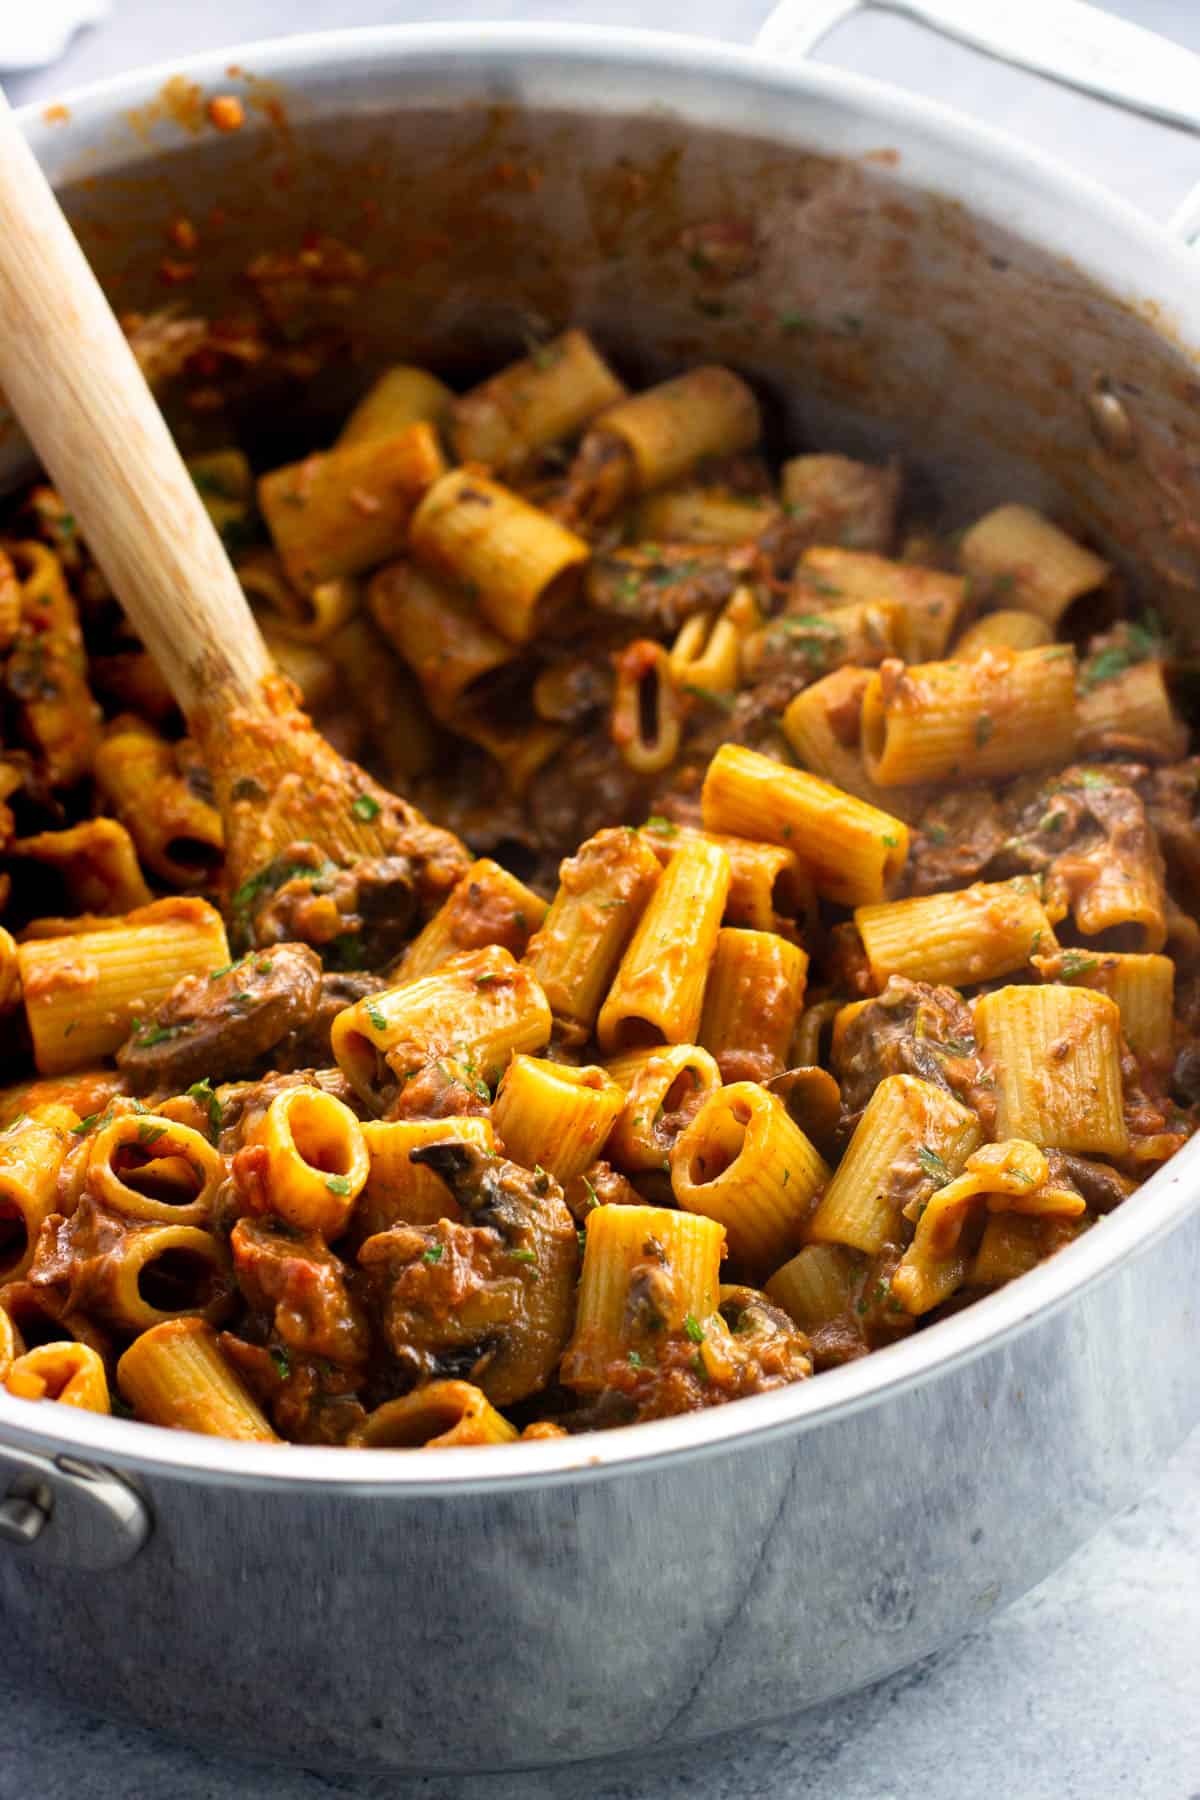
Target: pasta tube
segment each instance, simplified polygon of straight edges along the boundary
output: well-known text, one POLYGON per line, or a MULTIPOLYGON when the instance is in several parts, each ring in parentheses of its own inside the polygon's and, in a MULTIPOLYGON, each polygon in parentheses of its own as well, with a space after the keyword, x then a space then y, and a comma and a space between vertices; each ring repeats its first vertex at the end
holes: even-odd
POLYGON ((98 788, 112 811, 127 828, 146 867, 175 887, 191 887, 211 882, 222 865, 225 839, 219 813, 211 802, 197 795, 181 777, 173 748, 148 724, 126 713, 109 723, 96 753, 93 772, 98 788))
POLYGON ((586 543, 550 515, 499 484, 467 470, 455 468, 433 483, 413 516, 409 537, 413 553, 437 572, 459 582, 471 594, 485 620, 510 643, 525 644, 572 598, 590 551, 586 543))
POLYGON ((1120 1157, 1128 1150, 1120 1058, 1120 1014, 1116 1001, 1104 994, 1072 986, 1048 984, 1041 986, 1010 986, 982 995, 975 1008, 975 1030, 980 1052, 996 1075, 997 1134, 1003 1138, 1024 1138, 1042 1147, 1120 1157))
POLYGON ((1167 690, 1162 661, 1154 658, 1135 663, 1103 679, 1089 682, 1087 664, 1081 672, 1078 702, 1078 747, 1080 755, 1098 755, 1115 752, 1162 762, 1177 761, 1186 755, 1189 738, 1187 725, 1176 713, 1167 690))
POLYGON ((579 1068, 521 1054, 514 1056, 502 1078, 492 1110, 492 1119, 509 1158, 529 1168, 541 1165, 563 1185, 589 1168, 598 1158, 625 1103, 624 1092, 604 1069, 594 1066, 579 1068))
POLYGON ((4 1307, 0 1305, 0 1379, 4 1378, 16 1357, 23 1353, 23 1344, 10 1312, 4 1307))
POLYGON ((698 1330, 716 1313, 719 1299, 719 1271, 726 1233, 714 1219, 646 1206, 597 1206, 588 1216, 574 1332, 561 1363, 562 1382, 583 1394, 597 1392, 607 1385, 607 1373, 613 1362, 636 1366, 654 1359, 666 1335, 686 1330, 689 1318, 698 1330))
POLYGON ((347 575, 318 582, 305 591, 292 585, 276 553, 261 550, 237 562, 236 571, 240 584, 257 612, 264 613, 263 629, 272 636, 300 645, 315 645, 325 641, 353 616, 361 602, 359 583, 347 575))
POLYGON ((21 1114, 0 1133, 0 1284, 22 1278, 32 1261, 39 1233, 45 1218, 58 1209, 58 1177, 67 1153, 77 1140, 71 1135, 79 1117, 68 1105, 44 1104, 21 1114))
POLYGON ((678 1205, 686 1211, 718 1220, 725 1228, 732 1257, 752 1273, 766 1275, 796 1247, 813 1197, 831 1178, 827 1165, 778 1099, 752 1080, 724 1086, 708 1099, 678 1139, 671 1154, 671 1184, 678 1205))
MULTIPOLYGON (((85 914, 119 914, 150 903, 153 896, 143 876, 129 831, 115 819, 95 818, 58 831, 48 831, 15 840, 5 848, 7 855, 42 865, 59 875, 72 905, 85 914)), ((78 930, 78 924, 72 920, 70 930, 78 930)))
POLYGON ((748 386, 729 370, 715 365, 697 368, 622 401, 605 411, 597 421, 597 427, 623 444, 630 456, 636 488, 642 492, 683 479, 707 458, 728 456, 753 447, 762 433, 758 404, 748 386))
POLYGON ((75 1340, 38 1346, 14 1359, 3 1382, 10 1394, 24 1399, 52 1401, 103 1414, 111 1412, 107 1379, 103 1360, 95 1349, 75 1340))
POLYGON ((583 1042, 590 1034, 615 971, 660 878, 659 863, 652 849, 634 831, 611 827, 596 834, 560 865, 560 887, 523 960, 550 1003, 557 1028, 568 1042, 583 1042))
POLYGON ((1109 565, 1049 522, 1035 508, 1012 504, 997 508, 980 519, 962 538, 960 552, 962 564, 972 582, 1008 605, 1037 614, 1053 629, 1073 600, 1101 585, 1108 577, 1109 565))
POLYGON ((752 542, 781 517, 778 503, 764 495, 734 493, 724 488, 709 486, 690 486, 667 489, 647 495, 634 509, 633 529, 637 539, 673 543, 737 545, 752 542))
POLYGON ((1021 651, 1052 643, 1054 634, 1050 626, 1036 613, 1018 610, 1002 609, 984 615, 964 630, 953 647, 955 659, 972 660, 986 652, 1002 649, 1021 651))
POLYGON ((474 862, 435 915, 406 949, 395 973, 404 982, 431 973, 456 953, 498 943, 519 959, 527 951, 530 939, 546 918, 547 903, 497 863, 485 857, 474 862))
POLYGON ((518 1431, 495 1409, 480 1389, 462 1380, 441 1380, 430 1382, 411 1393, 374 1408, 352 1440, 355 1444, 372 1449, 425 1449, 467 1447, 518 1441, 518 1431))
POLYGON ((424 1226, 442 1218, 458 1218, 461 1212, 446 1183, 431 1167, 410 1161, 410 1151, 428 1143, 450 1141, 468 1143, 488 1152, 495 1151, 495 1136, 491 1119, 473 1115, 429 1120, 367 1120, 360 1125, 370 1162, 366 1182, 358 1201, 353 1220, 355 1231, 364 1239, 397 1223, 424 1226))
POLYGON ((731 867, 724 924, 754 930, 794 933, 798 925, 816 918, 816 900, 811 881, 794 852, 785 846, 708 832, 655 817, 642 828, 642 837, 650 844, 661 863, 665 864, 682 842, 703 838, 723 850, 731 867))
POLYGON ((887 602, 898 610, 896 629, 906 660, 924 662, 944 655, 964 603, 966 584, 961 576, 861 551, 832 547, 816 547, 805 550, 795 573, 789 603, 790 612, 838 610, 864 602, 887 602))
POLYGON ((1158 954, 1120 953, 1095 954, 1070 950, 1047 963, 1043 971, 1049 979, 1060 979, 1109 994, 1119 1007, 1122 1032, 1134 1054, 1162 1070, 1169 1067, 1174 1047, 1174 1014, 1175 963, 1171 957, 1158 954))
POLYGON ((724 1082, 765 1081, 784 1070, 805 994, 808 958, 802 949, 776 933, 724 928, 719 933, 705 992, 699 1040, 717 1061, 724 1082))
POLYGON ((246 1387, 220 1350, 216 1332, 206 1322, 196 1319, 176 1319, 144 1331, 123 1354, 116 1369, 119 1389, 138 1417, 149 1423, 245 1441, 274 1442, 278 1439, 246 1387))
POLYGON ((20 944, 18 951, 24 1003, 38 1071, 50 1075, 90 1065, 111 1054, 126 1039, 135 1020, 157 1005, 184 974, 207 974, 231 960, 221 914, 199 898, 172 898, 134 910, 104 929, 20 944))
POLYGON ((609 1052, 660 1043, 694 1043, 702 1012, 704 988, 728 892, 730 863, 722 850, 702 840, 682 843, 661 875, 638 924, 599 1013, 597 1036, 602 1049, 609 1052))
POLYGON ((909 1075, 893 1075, 880 1082, 865 1109, 844 1156, 808 1226, 806 1237, 813 1243, 840 1243, 874 1256, 897 1237, 903 1210, 930 1194, 938 1184, 958 1174, 983 1135, 977 1117, 942 1088, 909 1075))
POLYGON ((1034 953, 1048 954, 1057 948, 1054 931, 1033 883, 1028 877, 1005 882, 976 883, 966 889, 857 908, 854 917, 877 989, 882 990, 892 975, 958 987, 978 984, 1027 966, 1034 953))
POLYGON ((422 421, 382 440, 372 438, 280 468, 262 477, 258 485, 259 504, 284 569, 294 585, 305 590, 335 578, 358 574, 397 555, 405 546, 410 520, 423 494, 440 478, 445 467, 434 428, 422 421))
POLYGON ((343 1232, 368 1176, 369 1154, 360 1123, 344 1102, 316 1087, 294 1087, 279 1093, 271 1102, 259 1126, 247 1134, 247 1142, 261 1142, 267 1149, 266 1191, 272 1211, 300 1232, 314 1232, 332 1241, 343 1232))
POLYGON ((207 1316, 224 1310, 232 1283, 228 1250, 208 1231, 184 1225, 148 1223, 131 1227, 103 1258, 89 1285, 89 1309, 121 1331, 140 1332, 173 1318, 207 1316))
POLYGON ((868 775, 861 744, 862 699, 871 676, 868 668, 842 667, 803 689, 786 707, 782 721, 783 731, 801 766, 847 793, 911 824, 920 820, 929 801, 929 788, 883 789, 868 775))
POLYGON ((336 448, 389 439, 412 425, 425 422, 439 431, 446 426, 455 403, 453 392, 433 375, 422 368, 401 364, 389 368, 375 380, 348 417, 336 441, 336 448))
POLYGON ((475 711, 496 684, 494 678, 514 661, 514 648, 481 620, 466 596, 408 561, 391 563, 374 577, 368 591, 368 604, 377 625, 416 675, 434 718, 456 722, 475 711))
POLYGON ((907 857, 909 832, 903 821, 864 803, 805 771, 787 767, 759 753, 737 745, 724 744, 711 761, 702 788, 702 815, 707 830, 780 843, 794 851, 822 896, 850 906, 882 900, 903 871, 907 857))
POLYGON ((1075 657, 1069 646, 1057 644, 1023 652, 992 651, 970 662, 938 662, 911 667, 887 662, 870 677, 862 699, 862 733, 867 772, 883 788, 923 782, 1001 777, 1071 759, 1075 745, 1075 657))
POLYGON ((130 1221, 199 1226, 209 1223, 218 1189, 226 1174, 224 1159, 201 1132, 162 1114, 121 1113, 101 1126, 89 1141, 85 1187, 104 1207, 130 1221))
POLYGON ((891 1294, 908 1313, 917 1317, 942 1303, 964 1282, 971 1260, 971 1250, 963 1233, 968 1214, 982 1204, 996 1210, 1011 1210, 1027 1216, 1077 1218, 1085 1212, 1085 1201, 1076 1191, 1052 1185, 1045 1155, 1031 1143, 1019 1139, 986 1145, 967 1158, 963 1175, 939 1188, 920 1212, 912 1244, 906 1250, 891 1279, 891 1294))
POLYGON ((449 428, 450 440, 459 463, 482 463, 502 473, 522 468, 539 451, 574 437, 601 411, 621 400, 627 392, 584 332, 574 328, 536 348, 454 402, 449 428))
POLYGON ((21 623, 9 652, 5 672, 5 689, 19 702, 21 734, 39 756, 48 786, 72 787, 89 773, 99 730, 100 713, 88 686, 86 656, 77 608, 68 586, 60 558, 44 545, 32 540, 5 545, 21 579, 21 623))
POLYGON ((855 1252, 840 1244, 809 1244, 774 1272, 763 1289, 770 1300, 782 1307, 803 1331, 810 1332, 849 1311, 862 1276, 860 1260, 855 1252))
POLYGON ((665 647, 649 639, 639 639, 628 645, 616 659, 616 680, 611 713, 611 736, 629 767, 643 776, 664 771, 676 760, 681 740, 684 710, 672 671, 671 658, 665 647))
POLYGON ((625 1092, 625 1101, 606 1147, 606 1159, 630 1175, 669 1170, 669 1153, 680 1131, 704 1101, 721 1086, 721 1073, 710 1052, 690 1043, 628 1052, 609 1061, 608 1072, 625 1092))
POLYGON ((330 1036, 335 1059, 357 1093, 373 1111, 383 1112, 405 1079, 439 1056, 452 1056, 476 1084, 494 1085, 514 1052, 540 1050, 550 1039, 553 1018, 545 994, 529 970, 498 945, 455 955, 432 973, 365 998, 336 1016, 330 1036))

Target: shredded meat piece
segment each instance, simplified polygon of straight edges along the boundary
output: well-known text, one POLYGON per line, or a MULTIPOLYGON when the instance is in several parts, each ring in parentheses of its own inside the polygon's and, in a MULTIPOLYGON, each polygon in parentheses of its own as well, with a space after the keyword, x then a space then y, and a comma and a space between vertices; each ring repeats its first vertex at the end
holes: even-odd
POLYGON ((882 994, 865 1004, 841 1036, 834 1056, 843 1102, 855 1122, 880 1081, 893 1074, 908 1073, 946 1089, 964 1104, 979 1113, 987 1128, 994 1114, 992 1079, 977 1054, 971 1012, 956 990, 892 976, 882 994))
POLYGON ((576 1229, 557 1183, 543 1171, 534 1172, 460 1142, 424 1144, 410 1153, 412 1162, 431 1167, 446 1181, 468 1224, 442 1219, 427 1227, 396 1225, 365 1240, 358 1261, 372 1277, 381 1303, 385 1337, 398 1365, 412 1382, 453 1375, 475 1381, 495 1404, 510 1404, 540 1390, 549 1381, 570 1328, 578 1250, 576 1229))
POLYGON ((347 1285, 348 1269, 317 1233, 300 1234, 274 1218, 242 1217, 232 1230, 231 1247, 240 1287, 250 1309, 268 1316, 280 1342, 301 1355, 321 1358, 351 1369, 365 1364, 370 1350, 369 1326, 361 1307, 352 1299, 347 1285))
POLYGON ((282 1436, 289 1441, 310 1444, 344 1445, 365 1421, 368 1413, 358 1396, 357 1385, 361 1378, 361 1370, 341 1368, 325 1357, 300 1356, 283 1344, 260 1345, 227 1331, 220 1336, 221 1351, 237 1369, 282 1436))
POLYGON ((721 607, 739 585, 755 573, 761 561, 753 543, 736 545, 669 544, 623 548, 593 559, 586 578, 585 595, 590 608, 633 626, 663 635, 673 634, 692 614, 721 607))
POLYGON ((1179 891, 1179 897, 1194 910, 1200 907, 1200 757, 1192 757, 1173 765, 1152 770, 1137 784, 1150 822, 1156 834, 1165 859, 1170 880, 1179 891))
POLYGON ((333 1021, 339 1012, 386 986, 385 977, 364 970, 344 973, 326 973, 321 976, 316 1004, 306 1021, 293 1029, 275 1045, 271 1060, 274 1070, 283 1071, 333 1064, 330 1035, 333 1021))
POLYGON ((971 884, 978 879, 1003 849, 1009 834, 993 790, 985 785, 960 787, 935 799, 926 809, 912 835, 907 873, 908 889, 914 895, 930 894, 971 884))
POLYGON ((317 955, 303 943, 280 943, 267 952, 252 952, 223 972, 183 977, 118 1051, 116 1061, 134 1093, 178 1092, 202 1078, 218 1082, 249 1074, 284 1038, 302 1031, 310 1021, 320 996, 321 972, 317 955))
POLYGON ((609 1163, 603 1160, 596 1163, 584 1174, 574 1177, 565 1184, 564 1199, 577 1225, 583 1225, 595 1206, 613 1204, 638 1205, 644 1204, 642 1197, 626 1176, 618 1171, 609 1163))
POLYGON ((538 841, 558 856, 573 854, 582 841, 615 820, 642 818, 648 810, 651 788, 648 779, 630 768, 604 729, 574 739, 537 773, 526 796, 526 812, 538 841))
POLYGON ((849 549, 887 553, 893 543, 901 479, 900 466, 894 461, 878 467, 834 454, 813 454, 794 458, 784 468, 784 492, 793 526, 803 535, 799 547, 838 545, 849 549))

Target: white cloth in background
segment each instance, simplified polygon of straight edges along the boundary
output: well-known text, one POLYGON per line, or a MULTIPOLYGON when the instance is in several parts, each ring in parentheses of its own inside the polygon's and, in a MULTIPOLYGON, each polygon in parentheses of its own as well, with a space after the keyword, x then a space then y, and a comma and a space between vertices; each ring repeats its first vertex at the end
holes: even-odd
POLYGON ((0 71, 36 69, 53 63, 63 55, 76 31, 84 26, 97 23, 109 14, 109 0, 20 0, 0 0, 0 71))

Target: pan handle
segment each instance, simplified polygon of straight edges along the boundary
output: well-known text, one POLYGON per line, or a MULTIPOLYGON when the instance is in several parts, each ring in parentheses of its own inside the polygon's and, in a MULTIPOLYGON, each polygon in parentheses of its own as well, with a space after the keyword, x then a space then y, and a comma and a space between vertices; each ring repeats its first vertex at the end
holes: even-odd
MULTIPOLYGON (((979 0, 780 0, 756 36, 755 48, 772 56, 805 56, 839 23, 853 13, 875 4, 909 17, 994 56, 1148 116, 1200 132, 1200 56, 1158 34, 1082 0, 1007 0, 1003 6, 981 4, 979 0)), ((1167 222, 1167 230, 1189 242, 1200 232, 1200 187, 1197 183, 1167 222)))

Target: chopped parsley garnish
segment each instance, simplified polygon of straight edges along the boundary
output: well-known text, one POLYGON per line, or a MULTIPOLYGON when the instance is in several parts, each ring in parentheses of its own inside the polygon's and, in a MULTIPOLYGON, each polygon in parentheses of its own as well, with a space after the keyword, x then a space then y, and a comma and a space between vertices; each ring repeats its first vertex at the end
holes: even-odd
POLYGON ((584 1174, 581 1178, 587 1193, 589 1207, 595 1207, 601 1204, 596 1190, 593 1184, 587 1176, 584 1174))
POLYGON ((730 694, 720 693, 696 684, 684 683, 683 688, 686 693, 704 702, 718 707, 727 712, 732 711, 736 703, 735 697, 730 694))
POLYGON ((892 833, 887 833, 882 835, 882 841, 886 848, 898 848, 900 840, 896 834, 892 833))
POLYGON ((661 815, 651 815, 646 822, 646 828, 670 836, 677 835, 679 828, 674 822, 661 815))
POLYGON ((137 1142, 144 1146, 153 1145, 164 1133, 165 1127, 158 1123, 144 1122, 137 1127, 136 1136, 137 1142))
POLYGON ((350 811, 358 819, 365 822, 369 822, 375 819, 381 810, 380 803, 369 794, 364 793, 359 795, 353 800, 350 811))
POLYGON ((291 1370, 289 1351, 283 1346, 272 1346, 269 1350, 270 1358, 280 1379, 286 1381, 290 1378, 291 1370))
POLYGON ((215 1139, 221 1128, 223 1117, 223 1107, 214 1090, 210 1080, 206 1078, 191 1085, 187 1090, 187 1096, 207 1110, 210 1135, 215 1139))
POLYGON ((371 1025, 377 1031, 385 1031, 388 1023, 386 1016, 379 1007, 368 1001, 365 1010, 371 1025))
POLYGON ((948 835, 947 828, 939 824, 933 824, 927 828, 926 834, 931 842, 938 846, 946 842, 948 835))
POLYGON ((631 1367, 635 1369, 640 1369, 644 1366, 642 1356, 635 1350, 629 1350, 627 1359, 631 1367))
POLYGON ((171 1040, 180 1035, 186 1028, 182 1024, 172 1026, 150 1025, 136 1032, 133 1038, 134 1046, 140 1048, 150 1048, 162 1042, 171 1040))
POLYGON ((992 736, 994 727, 990 715, 982 712, 975 721, 974 735, 976 747, 980 748, 984 747, 992 736))
POLYGON ((519 1263, 536 1266, 539 1261, 536 1252, 529 1249, 519 1248, 509 1252, 511 1258, 519 1263))
POLYGON ((948 1166, 940 1155, 923 1143, 917 1150, 917 1160, 925 1174, 940 1185, 946 1184, 951 1178, 948 1166))
POLYGON ((1092 973, 1099 967, 1100 958, 1071 949, 1063 951, 1060 973, 1060 978, 1065 981, 1070 981, 1092 973))
POLYGON ((689 1313, 685 1316, 684 1329, 687 1336, 694 1344, 702 1344, 705 1339, 705 1332, 693 1314, 689 1313))
POLYGON ((436 1244, 426 1249, 423 1253, 422 1259, 426 1264, 435 1265, 441 1261, 444 1253, 444 1245, 436 1244))
POLYGON ((326 1175, 325 1185, 330 1192, 339 1196, 347 1196, 350 1192, 351 1184, 348 1175, 326 1175))
POLYGON ((709 1373, 701 1353, 698 1350, 692 1360, 692 1368, 700 1380, 707 1384, 709 1380, 709 1373))

